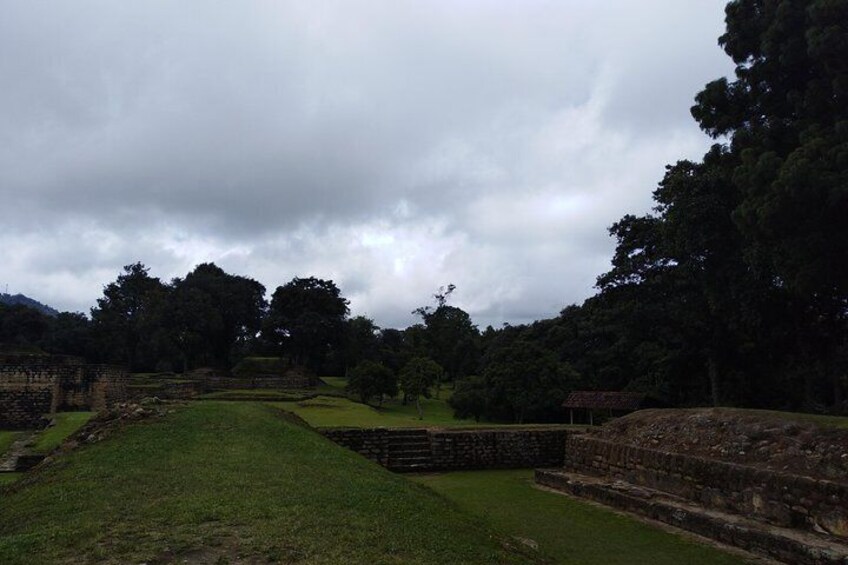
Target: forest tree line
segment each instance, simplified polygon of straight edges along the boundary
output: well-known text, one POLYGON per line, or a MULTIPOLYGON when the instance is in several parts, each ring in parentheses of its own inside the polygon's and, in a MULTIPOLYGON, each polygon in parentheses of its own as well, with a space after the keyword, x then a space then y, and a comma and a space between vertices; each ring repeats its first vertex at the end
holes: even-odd
POLYGON ((397 394, 398 380, 412 360, 436 364, 427 379, 454 384, 451 402, 458 415, 502 421, 546 421, 561 418, 560 403, 574 389, 643 391, 676 406, 721 405, 845 413, 848 384, 848 40, 848 4, 843 0, 734 0, 726 7, 726 31, 718 41, 736 65, 734 80, 716 79, 697 94, 691 115, 716 142, 700 161, 681 161, 669 166, 654 193, 654 211, 642 216, 626 215, 609 229, 617 244, 610 270, 597 278, 597 294, 580 305, 568 306, 555 317, 530 324, 478 330, 465 311, 449 303, 452 286, 437 292, 433 303, 416 309, 420 322, 403 330, 381 328, 364 316, 350 317, 347 302, 333 282, 312 278, 294 280, 277 288, 266 303, 264 287, 251 279, 225 273, 213 264, 200 265, 185 277, 165 283, 149 275, 142 264, 131 265, 105 290, 90 318, 70 313, 47 319, 15 307, 0 309, 0 342, 28 342, 47 350, 80 354, 97 361, 127 363, 135 370, 185 370, 204 365, 229 366, 243 355, 283 355, 325 374, 347 374, 361 399, 377 402, 385 394, 397 394))

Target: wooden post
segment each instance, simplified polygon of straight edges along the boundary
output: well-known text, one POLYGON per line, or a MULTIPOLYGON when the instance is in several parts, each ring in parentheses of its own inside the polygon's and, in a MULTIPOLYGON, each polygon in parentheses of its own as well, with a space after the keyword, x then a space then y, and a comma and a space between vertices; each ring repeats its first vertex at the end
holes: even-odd
POLYGON ((589 411, 590 421, 590 425, 594 426, 593 417, 593 411, 591 408, 589 411))
POLYGON ((574 423, 573 412, 573 408, 571 408, 569 409, 570 417, 570 424, 573 425, 574 423))

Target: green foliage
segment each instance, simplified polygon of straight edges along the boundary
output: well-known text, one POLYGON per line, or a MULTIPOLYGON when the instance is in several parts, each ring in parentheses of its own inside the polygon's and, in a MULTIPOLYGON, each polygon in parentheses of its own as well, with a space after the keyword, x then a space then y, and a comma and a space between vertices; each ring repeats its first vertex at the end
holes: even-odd
POLYGON ((398 378, 392 371, 380 363, 365 360, 350 371, 347 386, 347 390, 359 396, 360 400, 364 403, 377 396, 382 406, 384 396, 393 397, 398 394, 398 378))
POLYGON ((413 313, 419 315, 424 323, 421 338, 418 345, 419 353, 428 356, 438 363, 445 371, 445 377, 449 380, 459 379, 475 371, 479 356, 479 333, 467 312, 457 307, 448 305, 447 300, 456 288, 451 283, 446 289, 442 288, 434 295, 437 307, 423 307, 416 309, 413 313))
POLYGON ((347 299, 343 298, 340 291, 333 281, 310 277, 308 278, 295 278, 285 285, 277 288, 273 294, 268 314, 263 329, 263 335, 266 340, 278 347, 297 364, 307 364, 317 371, 329 354, 341 345, 345 320, 349 312, 347 299))
POLYGON ((448 404, 454 409, 456 418, 473 418, 478 422, 487 413, 488 393, 485 380, 481 377, 471 376, 456 382, 456 388, 452 396, 448 400, 448 404))
POLYGON ((406 364, 401 371, 400 376, 400 385, 403 391, 405 398, 414 401, 419 415, 419 419, 423 419, 423 413, 420 401, 421 397, 429 398, 430 394, 430 388, 441 381, 443 370, 441 366, 431 359, 423 357, 415 357, 406 364))

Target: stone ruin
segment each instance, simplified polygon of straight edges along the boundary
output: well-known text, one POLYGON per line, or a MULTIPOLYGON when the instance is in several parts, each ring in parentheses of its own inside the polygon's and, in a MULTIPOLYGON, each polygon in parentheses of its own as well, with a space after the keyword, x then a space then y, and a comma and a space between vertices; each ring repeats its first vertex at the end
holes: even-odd
POLYGON ((0 356, 0 429, 30 429, 43 427, 46 422, 45 417, 58 411, 100 411, 126 399, 127 374, 122 367, 86 364, 82 359, 71 356, 4 354, 0 356))

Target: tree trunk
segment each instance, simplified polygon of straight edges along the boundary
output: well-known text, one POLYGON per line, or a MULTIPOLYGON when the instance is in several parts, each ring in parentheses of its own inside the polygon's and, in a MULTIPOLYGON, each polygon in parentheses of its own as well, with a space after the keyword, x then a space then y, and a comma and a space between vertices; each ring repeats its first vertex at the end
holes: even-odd
POLYGON ((420 397, 416 397, 416 402, 415 400, 416 405, 417 413, 418 411, 419 420, 423 420, 423 412, 420 403, 420 397))
POLYGON ((708 371, 712 404, 715 408, 720 405, 720 381, 718 364, 713 353, 709 353, 708 356, 708 371))

